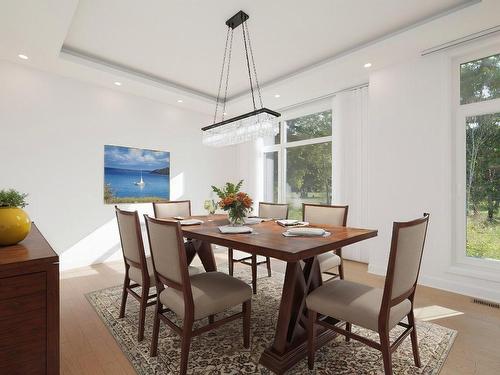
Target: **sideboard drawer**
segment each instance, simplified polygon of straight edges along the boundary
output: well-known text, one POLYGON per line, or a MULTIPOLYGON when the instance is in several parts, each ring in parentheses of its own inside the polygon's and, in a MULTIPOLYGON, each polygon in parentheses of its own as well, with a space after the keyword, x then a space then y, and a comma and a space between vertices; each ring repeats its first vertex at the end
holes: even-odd
POLYGON ((0 278, 0 301, 11 298, 16 297, 33 294, 46 290, 46 272, 39 272, 28 274, 4 278, 0 278))

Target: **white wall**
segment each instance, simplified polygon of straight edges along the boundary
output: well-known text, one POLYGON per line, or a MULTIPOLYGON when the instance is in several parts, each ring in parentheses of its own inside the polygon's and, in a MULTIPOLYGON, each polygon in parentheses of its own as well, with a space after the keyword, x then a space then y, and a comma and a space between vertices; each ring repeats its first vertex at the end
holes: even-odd
MULTIPOLYGON (((121 257, 113 206, 103 204, 103 145, 112 144, 171 151, 171 199, 191 199, 194 213, 203 213, 203 200, 210 197, 210 184, 221 184, 229 179, 236 164, 232 148, 215 149, 202 146, 200 127, 211 120, 206 116, 153 101, 42 72, 0 61, 0 188, 13 188, 29 193, 29 205, 26 210, 61 257, 61 268, 66 269, 121 257)), ((150 205, 140 205, 141 211, 148 211, 150 205)))
POLYGON ((500 301, 500 283, 483 279, 462 276, 451 272, 455 251, 452 247, 452 205, 454 201, 452 195, 452 169, 454 165, 452 132, 451 77, 451 59, 445 54, 438 54, 419 58, 375 72, 370 77, 369 88, 368 175, 368 225, 379 230, 378 237, 370 241, 370 258, 369 271, 385 275, 391 236, 392 222, 415 218, 426 212, 431 213, 427 240, 419 283, 464 294, 500 301))

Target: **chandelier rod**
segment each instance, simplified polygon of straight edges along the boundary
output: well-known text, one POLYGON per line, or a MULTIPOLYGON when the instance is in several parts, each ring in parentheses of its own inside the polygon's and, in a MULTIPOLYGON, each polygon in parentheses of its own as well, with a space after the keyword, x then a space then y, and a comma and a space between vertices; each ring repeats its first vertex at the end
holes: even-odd
POLYGON ((251 62, 252 60, 253 69, 255 80, 257 91, 261 108, 263 108, 264 107, 261 93, 260 85, 258 79, 256 67, 251 40, 249 31, 249 27, 247 22, 245 22, 242 26, 246 27, 246 31, 248 39, 248 43, 250 52, 251 62))
POLYGON ((216 105, 213 124, 214 122, 215 124, 217 120, 218 106, 219 108, 220 97, 225 66, 227 52, 229 37, 230 32, 231 28, 228 26, 226 38, 225 46, 222 65, 220 76, 218 91, 217 97, 216 100, 216 105))
POLYGON ((246 30, 245 28, 246 22, 247 21, 243 22, 242 28, 244 43, 246 60, 248 73, 250 85, 252 99, 253 105, 254 110, 257 110, 256 105, 253 86, 252 79, 250 66, 248 49, 247 45, 246 30))
POLYGON ((224 121, 226 108, 227 99, 228 89, 229 76, 231 63, 232 50, 233 40, 233 35, 234 29, 231 29, 231 33, 229 47, 229 52, 227 68, 224 97, 223 101, 223 105, 222 116, 221 120, 224 121))

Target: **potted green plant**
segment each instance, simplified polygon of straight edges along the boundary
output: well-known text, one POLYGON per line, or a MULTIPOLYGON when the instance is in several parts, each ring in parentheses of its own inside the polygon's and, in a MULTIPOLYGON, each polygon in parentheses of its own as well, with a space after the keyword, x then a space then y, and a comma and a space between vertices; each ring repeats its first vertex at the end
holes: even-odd
POLYGON ((244 181, 240 179, 239 183, 235 184, 227 182, 223 188, 219 188, 212 186, 213 191, 217 194, 220 200, 219 200, 218 204, 223 210, 228 211, 228 215, 231 225, 236 226, 244 224, 244 219, 252 210, 253 201, 248 194, 240 191, 240 189, 244 181))
POLYGON ((31 228, 31 221, 28 215, 23 209, 27 204, 26 200, 27 194, 21 193, 13 189, 8 190, 0 190, 0 246, 14 245, 23 240, 28 234, 31 228))

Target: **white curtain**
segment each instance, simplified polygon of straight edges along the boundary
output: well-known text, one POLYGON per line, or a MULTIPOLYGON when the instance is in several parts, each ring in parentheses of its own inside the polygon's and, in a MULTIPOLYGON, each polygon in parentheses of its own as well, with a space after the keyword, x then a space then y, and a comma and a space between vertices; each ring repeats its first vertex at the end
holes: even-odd
MULTIPOLYGON (((365 227, 367 220, 367 206, 366 202, 367 192, 367 161, 368 87, 364 87, 336 94, 332 99, 333 119, 332 166, 333 184, 333 203, 349 204, 348 219, 348 226, 359 227, 365 227)), ((349 246, 343 249, 343 256, 348 259, 369 263, 369 254, 365 244, 361 243, 349 246)))

